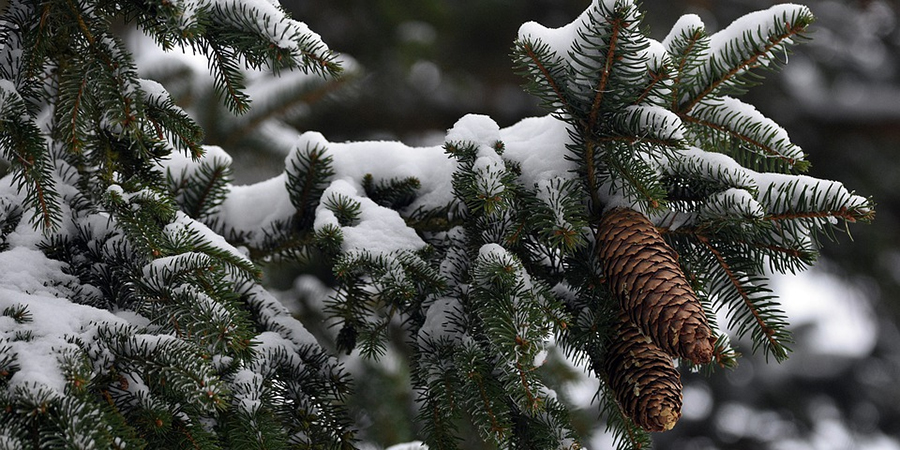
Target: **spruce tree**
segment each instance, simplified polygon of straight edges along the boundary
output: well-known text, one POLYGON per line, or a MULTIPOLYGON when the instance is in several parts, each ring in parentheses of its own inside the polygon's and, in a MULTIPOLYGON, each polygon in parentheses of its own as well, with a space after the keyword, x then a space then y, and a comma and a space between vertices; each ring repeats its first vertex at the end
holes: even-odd
POLYGON ((575 22, 555 30, 527 22, 511 50, 515 66, 549 113, 502 129, 487 116, 465 115, 447 132, 444 145, 413 148, 396 141, 333 143, 314 131, 286 139, 284 114, 342 84, 341 61, 311 30, 268 1, 13 0, 0 20, 0 151, 11 167, 0 191, 0 448, 355 448, 357 440, 345 403, 352 384, 338 360, 342 353, 382 356, 395 332, 409 345, 411 381, 417 395, 421 438, 432 449, 460 448, 462 423, 470 422, 482 440, 500 448, 581 448, 581 439, 541 369, 549 351, 560 353, 600 381, 599 406, 621 448, 645 448, 652 433, 677 427, 682 401, 679 370, 735 366, 738 354, 715 319, 720 311, 726 330, 778 362, 788 356, 791 340, 787 321, 767 283, 767 273, 801 271, 814 263, 821 237, 831 239, 848 223, 873 219, 873 204, 838 183, 805 175, 810 163, 782 128, 737 97, 779 65, 791 44, 802 40, 814 18, 805 6, 783 5, 747 15, 712 35, 696 15, 682 16, 661 43, 648 37, 638 4, 630 0, 595 0, 575 22), (328 265, 336 287, 321 312, 335 328, 334 346, 318 341, 262 283, 262 271, 278 260, 328 265), (111 27, 116 22, 132 23, 164 49, 180 48, 206 56, 215 81, 212 91, 198 91, 187 65, 150 68, 157 81, 141 78, 133 57, 111 27), (234 185, 231 151, 235 146, 286 153, 282 175, 247 186, 234 185))

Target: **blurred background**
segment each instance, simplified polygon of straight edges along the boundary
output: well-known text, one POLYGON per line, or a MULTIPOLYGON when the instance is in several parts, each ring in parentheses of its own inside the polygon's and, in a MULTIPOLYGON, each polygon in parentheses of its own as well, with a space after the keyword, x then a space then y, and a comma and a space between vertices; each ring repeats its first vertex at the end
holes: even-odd
MULTIPOLYGON (((796 276, 774 276, 773 285, 790 317, 796 341, 791 359, 780 364, 752 356, 747 343, 738 343, 745 355, 737 369, 711 374, 685 374, 684 416, 674 430, 653 436, 658 449, 900 449, 900 216, 900 33, 897 1, 804 1, 817 17, 808 43, 794 47, 785 67, 743 97, 788 130, 793 140, 809 154, 812 177, 837 180, 878 203, 875 223, 850 227, 852 236, 838 235, 838 242, 825 242, 821 259, 814 269, 796 276)), ((292 123, 300 130, 319 130, 330 140, 397 139, 412 145, 440 145, 446 129, 465 113, 485 113, 505 127, 527 116, 545 114, 520 87, 523 80, 513 73, 508 55, 519 25, 529 20, 556 27, 572 21, 588 6, 589 0, 415 0, 286 0, 283 4, 298 19, 307 22, 336 51, 352 56, 359 65, 359 78, 340 94, 340 101, 321 101, 292 123)), ((363 374, 354 407, 365 436, 376 448, 416 438, 407 418, 414 414, 414 404, 406 387, 402 351, 376 364, 358 361, 349 365, 363 374)), ((697 13, 712 33, 742 15, 777 3, 759 0, 644 0, 645 22, 652 37, 661 40, 682 13, 697 13)), ((586 442, 591 449, 611 448, 591 400, 596 388, 580 371, 554 358, 545 368, 561 394, 576 409, 575 420, 583 432, 594 436, 586 442)), ((285 293, 286 303, 309 296, 310 290, 322 289, 313 278, 301 277, 285 293)))
MULTIPOLYGON (((812 40, 792 50, 785 68, 742 97, 783 126, 810 157, 812 177, 837 180, 878 203, 875 223, 851 226, 852 237, 840 234, 837 242, 825 242, 821 259, 815 269, 796 276, 774 276, 773 285, 789 315, 796 341, 792 357, 781 365, 752 355, 747 343, 736 343, 745 355, 736 369, 708 375, 685 373, 684 416, 674 430, 654 436, 657 449, 900 450, 900 156, 900 32, 897 2, 806 0, 818 20, 812 27, 812 40)), ((508 56, 519 25, 529 20, 555 27, 571 22, 590 4, 589 0, 282 0, 295 19, 307 22, 333 50, 347 56, 348 77, 338 83, 304 85, 290 102, 258 101, 257 111, 236 122, 210 98, 210 78, 190 75, 207 72, 204 62, 164 53, 126 26, 120 27, 143 75, 160 81, 207 130, 207 143, 222 145, 233 157, 237 184, 254 183, 281 173, 290 137, 307 130, 321 131, 329 141, 387 139, 414 145, 440 145, 447 129, 466 113, 486 114, 505 127, 525 117, 545 114, 523 90, 508 56), (277 114, 277 124, 267 120, 277 114)), ((342 358, 358 383, 350 405, 366 449, 377 449, 416 439, 414 394, 409 387, 403 340, 399 337, 380 361, 364 361, 353 355, 342 358)), ((329 294, 327 270, 311 261, 304 265, 273 264, 267 268, 268 280, 284 302, 327 344, 336 331, 322 325, 322 299, 329 294)), ((572 405, 574 422, 590 450, 612 447, 593 399, 597 386, 556 354, 542 368, 562 399, 572 405)), ((645 22, 652 37, 661 40, 682 13, 697 13, 712 33, 740 16, 776 3, 762 0, 644 0, 645 22)), ((249 74, 250 91, 273 80, 263 75, 249 74)), ((476 448, 477 443, 467 441, 463 448, 476 448)))

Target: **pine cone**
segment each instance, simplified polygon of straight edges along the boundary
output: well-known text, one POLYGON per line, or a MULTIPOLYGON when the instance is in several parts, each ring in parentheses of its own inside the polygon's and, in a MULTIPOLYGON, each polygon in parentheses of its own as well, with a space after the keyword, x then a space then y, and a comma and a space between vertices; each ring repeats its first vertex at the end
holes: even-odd
POLYGON ((607 213, 602 219, 597 234, 597 242, 604 275, 626 314, 637 327, 664 351, 671 355, 688 359, 697 364, 709 363, 712 359, 715 340, 699 301, 687 281, 677 261, 677 253, 667 245, 653 225, 643 214, 630 209, 620 208, 607 213))
POLYGON ((682 387, 680 376, 673 363, 672 357, 661 350, 637 329, 623 313, 616 325, 613 339, 608 348, 605 361, 605 368, 608 378, 608 384, 614 393, 616 400, 624 413, 645 431, 665 431, 671 429, 681 416, 682 398, 682 387))

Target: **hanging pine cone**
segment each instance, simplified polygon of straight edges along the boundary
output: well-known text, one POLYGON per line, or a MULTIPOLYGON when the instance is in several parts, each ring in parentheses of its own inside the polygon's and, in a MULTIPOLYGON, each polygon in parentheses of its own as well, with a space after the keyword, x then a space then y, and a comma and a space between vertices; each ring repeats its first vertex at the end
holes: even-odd
POLYGON ((664 352, 639 331, 623 313, 615 326, 613 338, 607 350, 605 362, 605 370, 608 377, 608 384, 614 393, 617 402, 625 415, 646 431, 665 431, 671 429, 681 416, 682 398, 682 387, 680 376, 673 363, 672 357, 664 352))
POLYGON ((715 340, 703 310, 694 292, 689 285, 677 261, 677 253, 668 246, 650 221, 643 214, 630 209, 620 208, 607 213, 601 220, 597 235, 597 241, 603 272, 612 291, 633 323, 663 350, 671 355, 688 359, 698 365, 711 362, 715 340))

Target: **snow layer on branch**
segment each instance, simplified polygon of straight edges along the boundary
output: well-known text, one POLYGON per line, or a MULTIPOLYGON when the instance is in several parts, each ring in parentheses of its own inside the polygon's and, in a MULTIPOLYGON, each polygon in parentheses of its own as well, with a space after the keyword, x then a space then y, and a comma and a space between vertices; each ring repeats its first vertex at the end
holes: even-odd
POLYGON ((291 315, 290 311, 271 294, 260 285, 254 284, 249 289, 250 301, 259 312, 260 320, 267 328, 276 332, 285 339, 293 343, 289 348, 295 350, 301 346, 310 345, 318 345, 317 340, 300 322, 291 315))
POLYGON ((661 42, 654 39, 647 38, 648 47, 644 51, 644 56, 640 58, 647 61, 649 69, 656 71, 660 70, 669 59, 669 56, 665 46, 661 42))
POLYGON ((250 185, 231 186, 228 194, 220 207, 218 216, 227 230, 232 228, 238 233, 242 232, 252 236, 250 244, 259 244, 263 237, 262 230, 276 221, 287 221, 296 211, 291 201, 285 186, 286 174, 282 174, 267 180, 250 185))
MULTIPOLYGON (((799 16, 811 16, 812 14, 808 7, 795 4, 779 4, 765 10, 752 12, 737 19, 725 28, 710 37, 710 53, 714 59, 719 61, 726 60, 729 53, 736 54, 745 59, 754 54, 764 51, 766 46, 773 45, 769 38, 777 29, 781 25, 799 16), (747 39, 748 35, 756 37, 754 39, 747 39)), ((756 60, 758 64, 767 65, 770 59, 761 57, 756 60)), ((781 41, 780 45, 790 44, 790 38, 781 41)))
POLYGON ((323 193, 323 200, 317 208, 314 227, 317 231, 327 225, 340 227, 343 235, 342 248, 343 252, 366 252, 374 254, 386 254, 403 251, 415 251, 423 248, 427 245, 416 233, 413 229, 408 227, 403 219, 397 211, 379 205, 370 199, 360 195, 356 187, 346 180, 335 180, 323 193), (341 226, 334 214, 326 206, 330 197, 337 198, 341 196, 356 201, 360 205, 358 223, 351 226, 341 226))
POLYGON ((638 136, 647 137, 652 139, 671 140, 680 140, 684 138, 683 133, 682 121, 676 114, 662 107, 650 105, 635 105, 626 107, 623 119, 624 125, 638 136))
POLYGON ((662 42, 663 47, 668 51, 674 53, 673 43, 681 36, 687 36, 691 35, 693 30, 701 29, 705 29, 705 26, 700 17, 695 14, 685 14, 678 19, 662 42))
POLYGON ((418 332, 418 336, 419 340, 430 339, 434 340, 447 339, 451 342, 457 343, 462 341, 463 337, 463 331, 454 325, 452 320, 454 316, 460 316, 463 312, 463 307, 458 299, 450 297, 443 297, 434 301, 427 309, 426 314, 425 322, 418 332))
POLYGON ((517 35, 519 40, 538 40, 547 45, 559 56, 564 58, 571 63, 572 59, 569 53, 573 43, 578 37, 578 33, 590 20, 589 15, 598 10, 613 10, 618 2, 621 6, 627 6, 633 4, 633 0, 593 0, 590 6, 584 10, 576 20, 564 26, 557 28, 548 28, 536 22, 530 21, 521 25, 517 35))
POLYGON ((231 401, 248 414, 254 414, 261 406, 262 387, 264 386, 264 380, 262 375, 246 368, 243 368, 235 373, 231 382, 234 399, 231 401))
POLYGON ((213 231, 201 222, 193 219, 182 212, 178 210, 175 220, 164 228, 164 232, 171 237, 182 232, 187 232, 192 233, 201 238, 206 242, 219 249, 224 250, 236 257, 245 261, 250 264, 245 254, 226 241, 224 237, 213 231))
POLYGON ((835 208, 840 209, 849 209, 866 208, 870 201, 864 197, 853 194, 837 181, 819 179, 804 175, 792 175, 773 173, 756 173, 756 178, 760 188, 759 199, 769 210, 769 214, 780 214, 789 212, 820 211, 831 211, 835 208), (814 192, 819 195, 813 197, 814 192))
POLYGON ((741 214, 750 217, 760 217, 764 214, 777 215, 786 213, 821 212, 835 213, 847 208, 863 214, 870 203, 867 198, 849 192, 839 181, 825 180, 803 175, 784 174, 754 171, 743 167, 729 156, 720 153, 708 152, 693 147, 678 152, 675 156, 662 159, 664 169, 671 174, 718 181, 732 187, 710 197, 703 213, 728 215, 741 214))
POLYGON ((179 180, 183 174, 191 173, 197 170, 202 163, 217 160, 221 161, 225 165, 231 165, 232 161, 232 157, 219 146, 209 145, 203 145, 204 154, 197 161, 181 152, 173 152, 164 159, 158 160, 158 168, 164 171, 168 171, 174 179, 179 180))
POLYGON ((143 267, 143 277, 153 282, 157 285, 161 286, 165 284, 169 276, 198 268, 206 268, 212 265, 212 260, 209 256, 202 253, 192 252, 186 252, 179 254, 157 258, 151 261, 143 267))
MULTIPOLYGON (((49 258, 37 248, 44 236, 23 218, 14 230, 7 235, 8 250, 0 252, 0 347, 9 346, 19 368, 9 380, 6 389, 10 390, 21 387, 30 392, 45 390, 55 395, 64 395, 66 382, 59 359, 64 353, 78 351, 78 345, 68 342, 68 337, 76 338, 89 335, 101 324, 126 324, 125 320, 108 311, 70 302, 66 297, 71 294, 70 288, 80 284, 77 278, 63 272, 67 264, 49 258), (18 321, 4 311, 12 312, 24 307, 27 315, 18 321)), ((11 174, 0 180, 0 200, 14 204, 21 204, 25 193, 19 193, 11 174)), ((64 231, 72 231, 71 222, 63 223, 64 231)))
POLYGON ((751 193, 743 189, 731 188, 721 192, 714 194, 706 201, 701 209, 701 216, 740 217, 751 217, 757 219, 762 219, 765 213, 764 209, 751 193))
POLYGON ((533 283, 530 274, 524 268, 515 255, 511 253, 499 244, 493 243, 489 243, 481 246, 479 250, 478 263, 489 263, 487 264, 498 263, 516 268, 515 269, 515 275, 518 281, 527 289, 532 289, 533 283))
MULTIPOLYGON (((77 279, 62 272, 65 263, 49 259, 40 251, 22 246, 0 252, 0 312, 9 308, 26 307, 31 319, 18 324, 12 317, 0 316, 0 345, 10 345, 19 368, 10 379, 7 390, 21 386, 30 391, 46 389, 57 395, 64 395, 66 381, 58 359, 65 351, 77 351, 79 347, 67 341, 67 337, 79 337, 89 333, 100 323, 124 324, 125 320, 119 318, 108 311, 84 305, 74 304, 65 298, 66 292, 65 285, 77 283, 77 279), (16 339, 30 334, 32 339, 16 339)), ((24 219, 22 227, 31 228, 24 219)))
MULTIPOLYGON (((280 48, 298 53, 312 47, 327 48, 320 36, 312 31, 305 23, 287 18, 283 10, 279 8, 277 0, 272 2, 265 0, 208 0, 209 5, 226 10, 240 10, 251 11, 250 15, 244 12, 240 17, 244 18, 252 16, 257 30, 273 44, 280 48), (298 48, 298 40, 304 36, 311 40, 310 45, 305 49, 298 48)), ((234 19, 232 25, 238 28, 242 28, 246 26, 243 20, 234 19)), ((231 15, 225 14, 225 18, 231 15)))
POLYGON ((551 115, 540 117, 526 118, 511 126, 500 130, 500 136, 505 148, 504 157, 520 164, 522 170, 520 181, 527 187, 537 186, 541 182, 547 182, 555 178, 568 179, 574 178, 577 167, 577 163, 566 158, 568 152, 566 145, 571 142, 567 124, 551 115))
POLYGON ((664 170, 671 175, 684 176, 691 176, 703 179, 714 180, 738 188, 755 191, 758 187, 754 177, 755 172, 745 168, 725 154, 708 152, 695 147, 688 148, 671 154, 666 158, 662 159, 664 170))
POLYGON ((485 145, 492 147, 495 143, 501 139, 499 126, 489 116, 476 114, 467 114, 458 120, 447 133, 445 141, 450 142, 468 142, 485 145))
POLYGON ((752 105, 728 96, 724 96, 720 99, 698 105, 694 110, 693 115, 699 119, 718 124, 725 128, 748 138, 775 153, 765 152, 766 156, 786 158, 795 161, 804 160, 804 155, 801 148, 791 143, 787 131, 775 122, 762 114, 752 105))
MULTIPOLYGON (((4 118, 11 113, 15 113, 17 111, 12 111, 13 105, 20 105, 24 104, 24 101, 16 88, 15 84, 10 80, 0 78, 0 118, 4 118)), ((26 108, 21 108, 19 112, 19 117, 23 122, 31 120, 28 116, 26 108)))
POLYGON ((165 103, 167 99, 170 100, 169 94, 161 84, 153 80, 143 79, 138 79, 138 85, 140 89, 145 95, 145 99, 148 103, 157 105, 165 103))
MULTIPOLYGON (((452 175, 456 167, 456 161, 448 157, 441 146, 421 147, 411 147, 399 142, 383 141, 371 141, 340 143, 329 143, 322 138, 324 145, 328 150, 327 154, 332 157, 332 166, 335 173, 334 180, 343 179, 357 187, 361 187, 361 180, 369 173, 377 180, 401 179, 411 177, 417 178, 420 183, 417 198, 406 208, 411 211, 419 208, 427 209, 445 207, 452 199, 452 175)), ((300 139, 308 138, 308 135, 319 133, 305 133, 300 139)))

